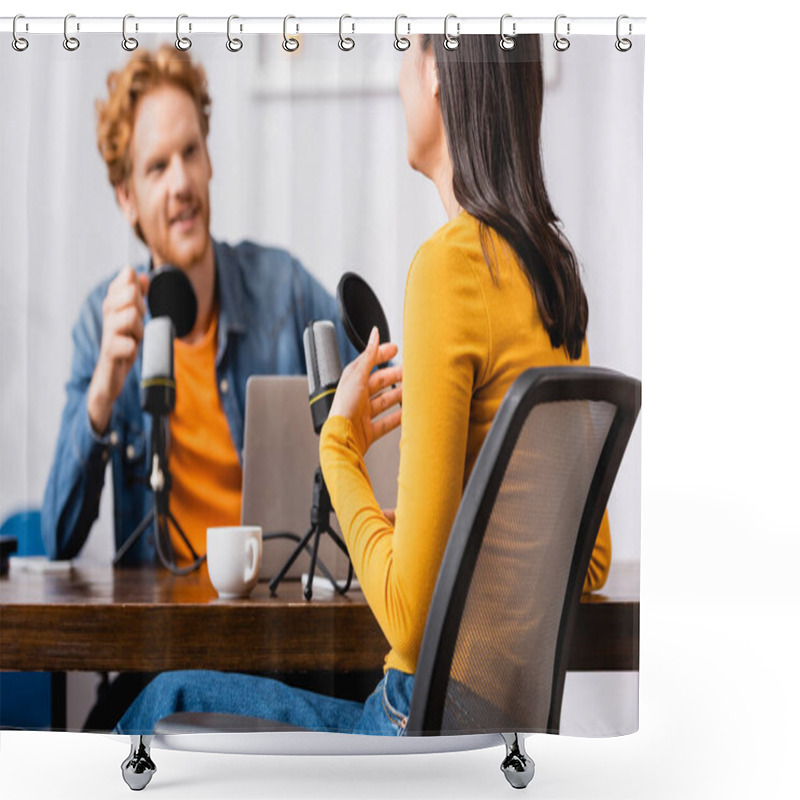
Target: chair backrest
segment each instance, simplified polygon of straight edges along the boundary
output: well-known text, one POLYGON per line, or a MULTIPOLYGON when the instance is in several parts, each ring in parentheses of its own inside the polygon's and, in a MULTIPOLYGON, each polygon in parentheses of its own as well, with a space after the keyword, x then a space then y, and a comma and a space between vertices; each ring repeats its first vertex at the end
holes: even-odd
POLYGON ((606 504, 641 405, 641 382, 612 371, 587 366, 529 369, 514 382, 500 407, 471 474, 447 546, 432 599, 420 653, 407 728, 408 735, 465 734, 497 732, 558 732, 567 656, 582 587, 606 504))

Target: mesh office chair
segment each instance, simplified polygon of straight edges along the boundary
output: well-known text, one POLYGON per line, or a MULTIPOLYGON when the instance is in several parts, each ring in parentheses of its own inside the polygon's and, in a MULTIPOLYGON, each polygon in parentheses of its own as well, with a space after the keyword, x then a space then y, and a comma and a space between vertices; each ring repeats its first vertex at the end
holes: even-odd
POLYGON ((407 730, 407 735, 446 735, 496 732, 504 736, 508 754, 502 766, 509 782, 521 789, 533 777, 533 764, 525 753, 520 732, 558 733, 569 646, 584 580, 602 517, 640 407, 642 385, 638 381, 604 369, 566 367, 528 370, 517 379, 500 407, 469 480, 449 540, 431 604, 418 664, 407 730))
MULTIPOLYGON (((418 663, 404 745, 394 751, 419 752, 434 748, 413 748, 428 736, 469 737, 480 748, 502 735, 508 752, 501 766, 511 785, 523 789, 533 776, 533 763, 525 752, 523 733, 540 732, 558 733, 562 699, 571 635, 582 589, 601 519, 640 407, 641 382, 614 372, 596 368, 567 367, 531 369, 517 378, 500 407, 471 474, 448 543, 432 599, 418 663)), ((158 723, 158 734, 230 732, 298 732, 296 728, 260 719, 214 714, 175 714, 158 723)), ((132 737, 132 750, 122 769, 127 782, 147 783, 155 767, 149 757, 149 737, 132 737)))

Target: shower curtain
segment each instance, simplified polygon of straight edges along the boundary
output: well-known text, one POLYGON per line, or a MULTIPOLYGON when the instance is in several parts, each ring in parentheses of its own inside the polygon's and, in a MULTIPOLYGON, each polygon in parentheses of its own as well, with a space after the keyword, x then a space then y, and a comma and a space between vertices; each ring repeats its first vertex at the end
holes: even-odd
MULTIPOLYGON (((85 527, 84 540, 56 552, 54 527, 79 482, 68 486, 63 472, 83 468, 84 443, 71 439, 68 386, 78 358, 88 359, 87 375, 95 375, 97 348, 80 339, 82 314, 100 321, 110 280, 129 265, 147 271, 159 226, 204 226, 193 199, 147 202, 146 183, 171 165, 154 150, 148 163, 137 163, 130 141, 108 132, 118 122, 108 105, 114 75, 146 52, 190 59, 207 79, 207 97, 196 108, 209 127, 192 146, 208 152, 207 198, 196 203, 208 212, 210 236, 218 246, 259 259, 286 258, 334 315, 336 287, 345 271, 361 275, 379 298, 402 364, 405 337, 403 307, 409 269, 421 245, 453 221, 439 186, 415 159, 407 120, 415 102, 398 90, 403 62, 424 46, 412 29, 411 55, 404 52, 405 24, 395 23, 399 35, 364 33, 345 18, 338 33, 307 33, 285 21, 285 33, 249 33, 228 20, 228 33, 200 33, 179 22, 177 33, 137 32, 131 19, 124 48, 119 34, 79 32, 67 23, 66 34, 28 34, 24 49, 4 34, 0 54, 0 172, 2 179, 0 214, 0 514, 11 563, 1 581, 0 725, 25 729, 107 730, 161 668, 123 658, 89 659, 84 669, 74 651, 87 646, 82 626, 60 643, 23 651, 14 644, 37 619, 36 603, 57 602, 69 584, 73 603, 91 603, 93 587, 104 586, 111 604, 121 581, 141 581, 143 604, 152 601, 146 570, 136 566, 111 568, 121 534, 136 527, 132 482, 148 477, 124 466, 147 452, 143 435, 109 443, 108 462, 90 486, 100 493, 95 521, 74 516, 66 527, 85 527), (123 147, 120 176, 142 169, 138 195, 115 190, 113 147, 123 147), (141 230, 153 225, 149 248, 141 230)), ((544 99, 541 126, 541 169, 558 229, 574 250, 589 309, 586 335, 592 363, 641 378, 642 108, 644 37, 636 36, 628 50, 613 33, 613 22, 603 35, 547 34, 508 32, 508 37, 538 37, 544 99)), ((608 610, 610 623, 597 615, 595 638, 624 641, 618 661, 590 660, 567 672, 560 731, 564 735, 605 736, 633 733, 638 727, 638 620, 640 533, 640 427, 635 429, 608 505, 612 548, 607 582, 585 601, 608 610)), ((368 669, 343 670, 275 665, 256 671, 301 689, 363 702, 382 671, 378 660, 368 669)), ((194 581, 198 603, 221 607, 204 566, 189 576, 172 576, 172 585, 194 581)), ((155 612, 138 626, 137 637, 171 637, 155 612)), ((228 386, 220 382, 223 420, 246 419, 247 408, 229 409, 228 386)), ((453 20, 432 37, 453 41, 470 35, 453 20)), ((242 609, 270 597, 265 576, 242 609)), ((274 326, 287 325, 288 307, 273 307, 274 326)), ((275 369, 303 374, 305 363, 275 369)), ((315 586, 314 603, 325 602, 325 589, 315 586)), ((244 431, 230 431, 241 452, 244 431)), ((110 629, 107 637, 130 636, 130 631, 110 629)), ((191 650, 192 642, 180 639, 173 648, 191 650)), ((143 417, 130 410, 130 428, 143 417)), ((269 371, 257 359, 253 374, 269 371)), ((417 61, 410 78, 422 81, 417 61)), ((311 475, 296 476, 310 490, 311 475)), ((218 276, 213 309, 220 303, 218 276)), ((497 59, 511 54, 497 46, 497 59)))

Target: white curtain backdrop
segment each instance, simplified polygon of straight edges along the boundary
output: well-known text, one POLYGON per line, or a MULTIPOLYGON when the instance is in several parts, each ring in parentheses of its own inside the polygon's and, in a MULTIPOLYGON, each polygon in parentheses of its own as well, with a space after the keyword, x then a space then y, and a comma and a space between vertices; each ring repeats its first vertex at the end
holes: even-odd
MULTIPOLYGON (((280 36, 246 37, 242 52, 228 53, 223 35, 197 37, 190 54, 206 66, 213 103, 209 144, 214 173, 211 188, 211 226, 214 237, 235 242, 245 238, 289 248, 332 293, 343 270, 357 271, 371 283, 384 305, 394 339, 402 346, 402 307, 406 272, 418 246, 447 219, 433 185, 408 167, 405 155, 405 125, 396 83, 400 57, 387 36, 360 36, 352 53, 339 52, 336 36, 304 36, 297 55, 283 53, 280 36)), ((94 102, 104 94, 106 75, 126 59, 119 36, 86 35, 75 53, 65 53, 60 36, 38 37, 25 54, 1 47, 0 203, 0 518, 19 508, 40 506, 55 444, 72 353, 70 332, 83 298, 98 281, 127 264, 141 263, 146 255, 117 208, 96 146, 94 102)), ((543 37, 546 83, 543 148, 549 194, 581 261, 590 307, 589 339, 592 362, 641 377, 641 201, 643 40, 626 55, 615 51, 613 36, 572 37, 571 49, 558 54, 543 37)), ((613 493, 610 509, 615 560, 638 559, 640 530, 640 435, 638 426, 613 493)), ((80 557, 108 563, 112 554, 110 491, 105 491, 101 517, 80 557)), ((140 37, 140 47, 154 47, 175 37, 140 37)))
MULTIPOLYGON (((408 167, 405 155, 405 125, 396 83, 400 57, 388 36, 359 36, 353 52, 340 53, 336 36, 304 36, 298 54, 285 55, 276 36, 246 37, 242 52, 228 53, 224 37, 206 36, 196 38, 190 54, 206 66, 212 100, 209 146, 214 172, 211 188, 211 229, 216 238, 235 242, 245 238, 290 249, 332 293, 343 270, 357 271, 371 283, 385 307, 393 338, 402 347, 402 307, 406 274, 417 247, 447 219, 433 185, 408 167)), ((147 255, 117 209, 96 144, 94 102, 104 95, 106 75, 125 60, 118 35, 86 35, 75 53, 64 52, 61 36, 40 37, 22 54, 0 47, 0 511, 0 520, 17 509, 40 506, 54 449, 72 355, 71 330, 84 297, 97 282, 127 264, 143 263, 147 255)), ((543 36, 546 91, 543 131, 544 164, 551 200, 579 257, 590 306, 589 342, 592 362, 641 377, 642 115, 643 39, 626 55, 614 50, 614 37, 573 37, 570 50, 557 54, 543 36)), ((570 673, 565 691, 562 734, 626 734, 638 728, 638 674, 570 673)), ((637 426, 609 503, 615 563, 639 559, 641 435, 637 426)), ((107 479, 99 518, 79 558, 109 564, 112 556, 111 490, 107 479)), ((78 729, 94 699, 95 676, 76 672, 68 680, 68 727, 78 729)), ((140 47, 153 47, 174 37, 140 37, 140 47)))

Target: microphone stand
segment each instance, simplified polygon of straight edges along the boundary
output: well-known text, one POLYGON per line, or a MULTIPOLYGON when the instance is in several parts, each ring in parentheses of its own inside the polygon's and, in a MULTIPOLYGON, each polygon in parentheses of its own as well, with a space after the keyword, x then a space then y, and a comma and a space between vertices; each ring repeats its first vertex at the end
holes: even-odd
POLYGON ((274 595, 279 584, 302 551, 306 548, 310 540, 314 538, 307 582, 304 588, 304 596, 307 601, 312 600, 312 585, 316 569, 318 548, 321 535, 325 533, 329 534, 338 547, 348 556, 348 575, 343 587, 329 574, 327 576, 336 591, 343 596, 349 589, 353 576, 353 568, 344 540, 330 527, 331 500, 322 473, 321 467, 318 466, 314 474, 313 496, 311 510, 311 526, 306 534, 301 540, 281 570, 272 580, 269 585, 270 593, 274 595))
POLYGON ((199 568, 206 558, 197 554, 169 507, 169 496, 172 480, 168 467, 167 446, 167 416, 154 414, 151 435, 151 462, 150 485, 154 494, 154 505, 116 553, 112 563, 115 568, 155 518, 156 523, 155 540, 156 552, 163 566, 176 575, 182 576, 189 574, 199 568), (169 534, 169 524, 172 524, 192 555, 193 563, 185 567, 178 567, 175 563, 174 553, 169 534))

